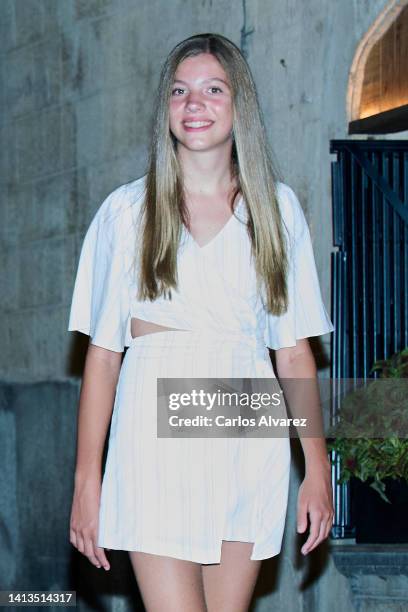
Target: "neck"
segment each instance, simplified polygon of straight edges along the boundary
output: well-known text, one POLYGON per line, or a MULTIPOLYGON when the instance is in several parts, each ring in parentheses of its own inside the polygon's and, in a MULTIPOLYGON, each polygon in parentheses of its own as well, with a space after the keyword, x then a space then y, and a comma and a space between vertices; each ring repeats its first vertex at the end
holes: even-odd
POLYGON ((179 145, 177 155, 182 169, 185 189, 191 194, 207 196, 216 195, 222 192, 229 192, 233 179, 231 169, 231 144, 226 142, 227 146, 216 151, 191 151, 179 145))

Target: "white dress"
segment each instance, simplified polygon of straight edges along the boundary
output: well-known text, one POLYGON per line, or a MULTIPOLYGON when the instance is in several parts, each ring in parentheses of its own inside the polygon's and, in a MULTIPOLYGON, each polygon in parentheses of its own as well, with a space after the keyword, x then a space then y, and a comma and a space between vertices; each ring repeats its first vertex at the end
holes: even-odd
POLYGON ((324 334, 334 329, 322 300, 309 231, 301 206, 294 192, 286 184, 278 183, 278 199, 289 242, 290 265, 288 278, 289 308, 281 317, 268 314, 258 291, 246 226, 247 212, 242 197, 235 209, 235 213, 219 233, 205 247, 200 247, 184 227, 178 258, 178 286, 170 301, 163 297, 153 302, 136 300, 135 247, 139 234, 139 212, 144 193, 145 176, 115 190, 98 209, 88 229, 82 247, 73 294, 68 330, 77 330, 89 335, 93 344, 115 351, 126 351, 117 385, 100 504, 98 546, 114 549, 147 552, 207 564, 220 562, 222 539, 254 542, 251 560, 265 559, 280 553, 286 515, 290 466, 289 438, 159 438, 156 429, 157 378, 276 378, 267 349, 295 346, 297 339, 324 334), (186 331, 164 331, 132 339, 130 330, 131 317, 186 331))

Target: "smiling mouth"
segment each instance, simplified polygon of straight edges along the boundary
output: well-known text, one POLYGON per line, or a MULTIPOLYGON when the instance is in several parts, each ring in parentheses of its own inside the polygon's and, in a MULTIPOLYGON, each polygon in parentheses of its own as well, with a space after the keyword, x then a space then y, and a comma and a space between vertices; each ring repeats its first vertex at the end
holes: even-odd
POLYGON ((212 121, 185 121, 187 122, 183 122, 184 129, 191 130, 205 129, 210 127, 213 123, 212 121))

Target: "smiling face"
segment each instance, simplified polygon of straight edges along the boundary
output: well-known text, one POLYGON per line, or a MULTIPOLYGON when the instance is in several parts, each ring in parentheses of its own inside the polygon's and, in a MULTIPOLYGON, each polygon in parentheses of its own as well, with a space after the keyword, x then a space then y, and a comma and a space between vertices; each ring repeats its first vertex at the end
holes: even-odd
POLYGON ((227 75, 219 62, 212 54, 202 53, 196 56, 187 58, 180 63, 176 71, 170 100, 169 113, 170 130, 178 142, 178 147, 182 146, 191 151, 207 151, 227 145, 231 146, 232 138, 231 132, 233 124, 233 105, 232 92, 227 75))

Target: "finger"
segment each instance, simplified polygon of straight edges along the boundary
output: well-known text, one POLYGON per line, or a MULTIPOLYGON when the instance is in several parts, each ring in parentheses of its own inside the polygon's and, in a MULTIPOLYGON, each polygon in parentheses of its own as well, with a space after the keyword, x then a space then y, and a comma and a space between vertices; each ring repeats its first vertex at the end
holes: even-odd
POLYGON ((317 539, 313 542, 309 548, 308 552, 316 548, 323 540, 327 538, 330 532, 333 521, 333 515, 331 512, 326 518, 322 518, 321 520, 319 532, 317 539))
POLYGON ((77 542, 77 547, 78 551, 84 554, 85 549, 85 545, 83 537, 81 534, 82 533, 77 532, 76 540, 77 542))
POLYGON ((101 565, 95 553, 93 546, 92 538, 88 535, 85 540, 85 554, 89 560, 92 564, 99 568, 101 567, 101 565))
POLYGON ((308 522, 307 517, 307 506, 303 504, 298 506, 297 519, 297 529, 298 533, 302 533, 306 530, 308 522))
POLYGON ((103 566, 106 571, 110 569, 110 564, 105 554, 104 548, 94 545, 94 547, 95 553, 101 565, 102 566, 103 566))
POLYGON ((98 560, 99 565, 104 567, 105 571, 110 569, 110 564, 105 554, 104 548, 99 546, 97 542, 98 540, 98 528, 97 526, 93 534, 92 540, 93 548, 95 556, 98 560))
POLYGON ((321 514, 317 512, 310 512, 310 527, 309 536, 307 540, 300 551, 305 554, 309 551, 311 547, 318 537, 320 530, 321 514))
POLYGON ((310 552, 316 548, 325 538, 325 534, 327 526, 327 519, 322 519, 320 525, 318 536, 317 538, 311 545, 308 552, 310 552))
POLYGON ((77 538, 76 533, 72 527, 70 530, 70 541, 73 546, 77 548, 77 538))
POLYGON ((331 512, 327 521, 327 525, 325 534, 325 538, 329 537, 331 530, 333 526, 334 518, 334 514, 335 513, 331 512))

